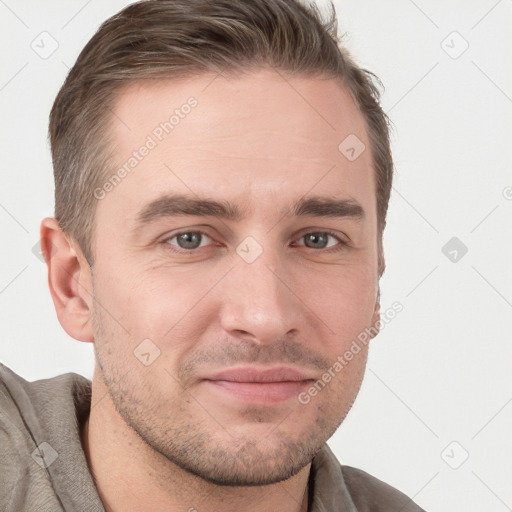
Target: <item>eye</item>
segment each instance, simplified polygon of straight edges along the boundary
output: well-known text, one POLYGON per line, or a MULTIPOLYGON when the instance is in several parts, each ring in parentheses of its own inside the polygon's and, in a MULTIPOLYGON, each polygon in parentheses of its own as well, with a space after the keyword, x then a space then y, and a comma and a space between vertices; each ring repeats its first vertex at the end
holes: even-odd
POLYGON ((194 250, 207 245, 211 238, 203 232, 199 231, 191 231, 189 232, 184 232, 176 234, 171 237, 167 238, 164 242, 170 245, 177 245, 180 249, 189 250, 194 250))
POLYGON ((303 245, 309 248, 316 249, 324 249, 332 247, 338 244, 341 246, 345 245, 343 241, 336 235, 332 233, 328 232, 312 232, 306 234, 302 236, 299 240, 304 241, 303 243, 298 242, 297 245, 303 245))

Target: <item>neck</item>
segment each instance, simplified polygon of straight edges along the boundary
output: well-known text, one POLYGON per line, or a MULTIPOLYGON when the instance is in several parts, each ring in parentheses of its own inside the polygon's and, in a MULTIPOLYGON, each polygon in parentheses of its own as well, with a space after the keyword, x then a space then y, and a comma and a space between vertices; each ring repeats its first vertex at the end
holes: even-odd
POLYGON ((135 512, 151 510, 152 512, 169 511, 207 512, 218 511, 270 512, 278 510, 282 512, 308 512, 308 482, 311 463, 290 479, 272 485, 243 487, 218 486, 182 469, 146 444, 144 440, 124 422, 116 410, 105 387, 98 383, 98 379, 93 379, 91 407, 91 412, 81 431, 83 448, 100 497, 107 512, 118 512, 128 510, 135 512))

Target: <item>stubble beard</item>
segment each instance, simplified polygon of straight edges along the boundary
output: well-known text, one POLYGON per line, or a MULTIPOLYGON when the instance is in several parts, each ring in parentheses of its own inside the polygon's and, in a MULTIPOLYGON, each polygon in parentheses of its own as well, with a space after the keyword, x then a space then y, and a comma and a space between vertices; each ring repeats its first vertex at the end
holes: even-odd
MULTIPOLYGON (((115 408, 128 427, 136 433, 152 451, 162 456, 173 465, 212 484, 220 486, 260 486, 274 484, 289 479, 310 463, 315 455, 335 432, 352 406, 355 395, 348 405, 340 408, 336 399, 328 401, 328 410, 322 410, 320 402, 300 406, 316 408, 312 425, 302 425, 297 432, 297 416, 293 413, 289 419, 284 411, 282 418, 269 425, 268 434, 257 437, 250 434, 250 429, 242 429, 242 433, 212 419, 212 413, 185 392, 171 400, 165 397, 162 402, 154 399, 160 396, 157 390, 150 391, 130 363, 123 368, 123 358, 114 350, 108 350, 108 345, 115 339, 127 338, 125 333, 96 306, 93 317, 95 337, 94 352, 100 373, 115 408), (291 421, 295 423, 293 436, 283 429, 291 421), (197 416, 192 415, 191 404, 197 416), (197 412, 203 417, 198 421, 197 412)), ((257 423, 261 421, 261 408, 248 408, 244 412, 244 417, 257 423)), ((168 384, 178 390, 179 386, 174 380, 168 384)), ((151 371, 150 367, 143 369, 151 371)))

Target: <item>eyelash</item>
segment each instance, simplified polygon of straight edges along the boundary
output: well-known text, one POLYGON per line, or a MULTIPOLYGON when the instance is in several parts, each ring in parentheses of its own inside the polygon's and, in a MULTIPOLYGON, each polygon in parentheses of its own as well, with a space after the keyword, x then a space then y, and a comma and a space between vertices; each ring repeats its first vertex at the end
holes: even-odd
MULTIPOLYGON (((309 248, 304 245, 300 245, 314 251, 321 251, 329 253, 335 253, 344 249, 350 244, 343 240, 335 232, 328 230, 322 230, 320 231, 313 231, 307 232, 300 236, 299 240, 310 234, 325 234, 331 236, 339 242, 335 247, 317 249, 309 248)), ((193 249, 186 249, 171 247, 169 241, 183 234, 189 234, 191 233, 203 235, 211 239, 213 239, 206 232, 199 230, 192 230, 188 231, 184 231, 176 233, 170 237, 165 238, 161 243, 165 245, 170 251, 180 254, 193 254, 199 250, 206 247, 201 247, 193 249)))
POLYGON ((309 248, 304 245, 301 246, 314 251, 321 251, 329 253, 335 253, 344 249, 349 245, 346 241, 341 239, 339 235, 332 231, 328 230, 322 230, 320 231, 315 231, 307 232, 300 236, 299 240, 304 238, 306 236, 312 234, 322 234, 331 236, 337 240, 338 244, 332 247, 319 249, 309 248))

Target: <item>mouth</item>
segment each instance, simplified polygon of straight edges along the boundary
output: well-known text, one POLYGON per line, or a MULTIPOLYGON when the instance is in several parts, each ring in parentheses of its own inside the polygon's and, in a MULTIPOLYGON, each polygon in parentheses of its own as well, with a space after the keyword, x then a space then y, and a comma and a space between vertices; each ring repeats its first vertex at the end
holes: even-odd
POLYGON ((203 378, 204 383, 214 392, 237 401, 258 405, 266 406, 276 404, 294 398, 315 380, 313 376, 289 367, 284 367, 260 369, 255 367, 238 367, 213 374, 203 378))

